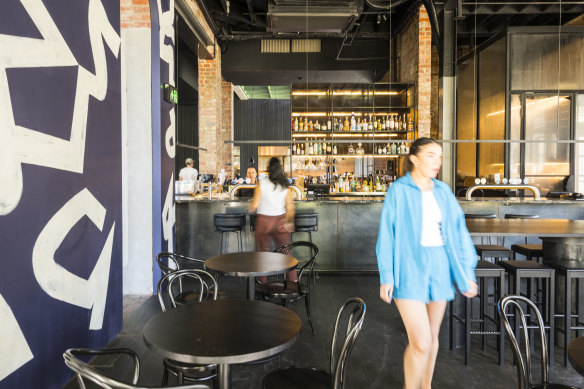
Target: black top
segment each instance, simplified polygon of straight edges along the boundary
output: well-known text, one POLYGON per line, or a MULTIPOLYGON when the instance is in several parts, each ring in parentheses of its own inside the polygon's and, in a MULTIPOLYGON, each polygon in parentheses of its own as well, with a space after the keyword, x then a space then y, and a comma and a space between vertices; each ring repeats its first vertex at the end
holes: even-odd
POLYGON ((284 351, 296 341, 301 327, 301 321, 297 314, 287 308, 266 302, 243 300, 212 300, 182 306, 157 314, 145 325, 143 337, 148 348, 171 360, 195 364, 229 364, 249 362, 269 357, 284 351))
POLYGON ((550 219, 466 219, 466 225, 471 235, 484 236, 527 236, 550 237, 584 237, 584 220, 550 219))
POLYGON ((210 258, 205 261, 205 267, 209 270, 227 275, 244 277, 257 276, 266 276, 284 273, 295 268, 299 262, 294 257, 280 253, 268 252, 237 252, 235 253, 229 253, 216 256, 210 258))

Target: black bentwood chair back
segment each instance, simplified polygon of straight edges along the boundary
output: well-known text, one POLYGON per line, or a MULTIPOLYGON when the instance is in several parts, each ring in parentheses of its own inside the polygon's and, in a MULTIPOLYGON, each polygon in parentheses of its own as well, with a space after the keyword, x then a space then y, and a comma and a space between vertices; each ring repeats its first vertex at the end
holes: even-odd
POLYGON ((197 268, 203 268, 204 264, 204 260, 191 257, 175 253, 167 252, 160 252, 156 257, 157 262, 163 276, 171 272, 179 270, 197 268), (168 261, 165 264, 165 258, 168 261))
POLYGON ((511 343, 517 366, 519 389, 578 389, 571 386, 549 383, 548 368, 548 351, 543 319, 536 305, 530 300, 522 296, 506 296, 499 301, 498 306, 499 316, 511 343), (531 347, 530 343, 528 327, 526 319, 526 313, 521 306, 520 302, 525 304, 527 307, 526 311, 532 311, 530 318, 535 316, 539 329, 541 349, 541 384, 534 384, 532 377, 532 362, 531 347), (521 324, 521 335, 524 340, 524 355, 522 352, 518 338, 519 334, 514 334, 513 329, 509 321, 509 317, 514 315, 508 311, 509 306, 513 306, 515 312, 514 316, 515 320, 520 320, 521 324))
MULTIPOLYGON (((80 389, 86 389, 85 380, 91 382, 102 388, 113 389, 158 389, 161 387, 154 387, 139 385, 137 383, 139 376, 140 368, 140 364, 138 356, 133 350, 122 348, 114 348, 101 350, 91 349, 67 349, 63 355, 66 365, 75 372, 80 389), (125 383, 110 377, 78 358, 78 356, 93 356, 112 355, 114 354, 124 354, 129 356, 133 359, 134 369, 131 383, 125 383)), ((210 389, 209 386, 201 384, 188 384, 190 385, 172 386, 172 388, 191 389, 210 389)))
POLYGON ((313 334, 315 334, 311 311, 311 287, 314 283, 316 259, 319 252, 318 248, 314 243, 303 241, 289 243, 273 251, 283 253, 287 255, 291 253, 293 249, 301 247, 306 247, 310 249, 310 259, 301 264, 299 268, 297 281, 280 280, 263 283, 258 285, 257 292, 260 299, 279 299, 285 307, 290 302, 301 299, 305 299, 305 306, 308 318, 313 334), (306 277, 304 273, 309 272, 306 277))
POLYGON ((196 302, 200 302, 204 299, 212 298, 213 300, 217 300, 218 290, 218 285, 215 279, 211 274, 204 270, 196 269, 186 269, 172 272, 167 274, 160 279, 157 286, 157 294, 162 311, 165 312, 166 308, 165 300, 169 300, 172 308, 181 305, 196 302))
MULTIPOLYGON (((204 299, 211 299, 216 300, 218 293, 218 284, 212 275, 204 270, 194 269, 186 269, 169 273, 162 277, 157 286, 157 292, 160 305, 163 312, 166 311, 165 299, 170 300, 170 307, 175 309, 177 305, 200 302, 204 299)), ((167 384, 169 373, 177 376, 178 383, 181 384, 186 380, 195 381, 204 381, 216 377, 216 364, 201 365, 184 363, 163 358, 164 371, 162 382, 163 386, 167 384)))
POLYGON ((366 311, 366 306, 363 300, 359 298, 350 298, 343 305, 339 311, 335 324, 331 347, 330 373, 314 368, 306 368, 288 367, 273 371, 264 377, 262 385, 263 389, 298 389, 302 388, 321 389, 342 389, 344 385, 349 357, 363 324, 366 311), (344 340, 341 340, 340 331, 341 323, 348 315, 344 340))

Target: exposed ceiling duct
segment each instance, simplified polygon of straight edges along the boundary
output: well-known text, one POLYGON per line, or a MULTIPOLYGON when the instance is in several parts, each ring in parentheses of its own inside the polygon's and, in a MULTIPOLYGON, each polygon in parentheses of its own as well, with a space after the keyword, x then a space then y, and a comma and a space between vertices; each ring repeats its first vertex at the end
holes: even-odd
POLYGON ((268 32, 279 33, 302 32, 323 33, 343 33, 351 29, 360 16, 363 9, 363 0, 339 0, 335 1, 323 0, 271 0, 268 2, 267 23, 266 28, 268 32))

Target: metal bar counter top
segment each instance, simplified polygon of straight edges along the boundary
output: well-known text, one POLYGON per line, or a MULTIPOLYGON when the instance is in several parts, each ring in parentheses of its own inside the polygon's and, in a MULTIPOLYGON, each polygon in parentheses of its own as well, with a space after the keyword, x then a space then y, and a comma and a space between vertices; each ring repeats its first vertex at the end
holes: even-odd
MULTIPOLYGON (((380 216, 384 198, 361 198, 337 197, 312 200, 301 200, 295 202, 297 213, 318 213, 318 231, 312 232, 312 240, 319 248, 318 271, 377 271, 375 250, 380 216)), ((195 257, 205 259, 219 254, 219 233, 214 230, 213 215, 217 213, 246 213, 250 199, 232 200, 198 200, 188 196, 176 196, 176 252, 195 257)), ((546 200, 496 198, 480 200, 459 200, 464 213, 496 214, 498 218, 503 218, 507 214, 539 215, 541 219, 563 219, 584 220, 584 209, 582 202, 559 199, 546 200)), ((244 250, 254 250, 254 234, 249 229, 249 217, 248 217, 244 243, 244 250)), ((524 243, 524 236, 507 236, 505 240, 506 247, 516 243, 524 243)), ((307 233, 294 233, 293 240, 308 239, 307 233)), ((236 251, 235 234, 231 238, 230 251, 236 251)), ((529 243, 540 243, 539 237, 529 237, 529 243)))

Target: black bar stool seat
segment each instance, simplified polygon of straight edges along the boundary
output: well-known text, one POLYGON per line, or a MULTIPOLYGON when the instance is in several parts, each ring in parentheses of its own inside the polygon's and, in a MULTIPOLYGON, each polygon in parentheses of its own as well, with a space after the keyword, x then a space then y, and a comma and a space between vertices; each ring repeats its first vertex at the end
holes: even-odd
POLYGON ((502 330, 501 323, 496 312, 496 304, 503 296, 505 288, 505 269, 487 261, 479 260, 475 269, 475 275, 479 284, 479 289, 480 293, 473 299, 464 298, 464 302, 463 317, 459 316, 454 313, 454 300, 450 304, 450 350, 454 348, 455 329, 454 325, 456 320, 464 325, 465 341, 465 365, 470 365, 471 339, 471 335, 478 335, 482 336, 482 348, 485 349, 486 341, 486 336, 495 335, 498 337, 498 356, 499 364, 503 366, 504 360, 504 336, 502 330), (488 281, 493 279, 495 294, 496 298, 491 306, 494 307, 492 316, 487 315, 488 295, 488 281), (478 319, 472 318, 472 300, 479 299, 480 311, 478 319), (497 327, 494 331, 488 331, 485 325, 489 321, 497 327), (473 322, 478 322, 480 326, 479 330, 474 330, 470 327, 473 322))
MULTIPOLYGON (((243 251, 242 242, 241 232, 245 230, 246 222, 246 213, 228 213, 224 214, 213 214, 215 231, 220 233, 220 255, 224 252, 224 233, 236 232, 237 236, 238 247, 239 251, 243 251)), ((229 250, 228 249, 229 240, 227 238, 227 246, 225 250, 229 250)))
POLYGON ((304 232, 308 233, 309 237, 309 241, 312 242, 311 232, 318 231, 318 213, 295 213, 294 226, 295 228, 294 233, 300 232, 304 232))
MULTIPOLYGON (((521 291, 520 285, 522 279, 528 279, 527 297, 533 302, 535 298, 535 289, 533 285, 533 280, 544 280, 546 284, 540 310, 542 313, 545 324, 545 329, 549 329, 549 357, 550 365, 553 365, 554 355, 555 331, 554 325, 555 305, 555 269, 541 264, 535 261, 525 261, 509 260, 507 261, 499 261, 497 264, 505 269, 506 273, 513 278, 513 282, 509 281, 509 294, 520 295, 521 291)), ((515 333, 518 333, 520 324, 519 320, 515 320, 515 333)), ((530 326, 528 322, 528 329, 536 328, 536 326, 530 326)))
POLYGON ((510 247, 513 252, 513 259, 516 260, 516 253, 524 256, 529 260, 537 259, 539 258, 543 258, 543 251, 542 244, 515 244, 510 247))
POLYGON ((502 258, 510 259, 513 258, 513 251, 503 246, 497 245, 475 245, 475 249, 481 260, 485 260, 487 258, 495 258, 495 263, 502 258))
POLYGON ((568 345, 572 338, 572 331, 579 331, 584 330, 584 323, 577 322, 582 309, 580 299, 579 300, 581 286, 580 279, 584 278, 584 262, 576 261, 546 261, 545 265, 555 269, 557 275, 563 276, 565 280, 564 297, 564 312, 554 316, 563 318, 564 322, 564 328, 562 332, 564 333, 564 366, 567 366, 568 358, 568 345), (576 314, 572 314, 572 280, 577 279, 576 298, 576 314), (572 325, 572 318, 576 318, 576 325, 572 325))

